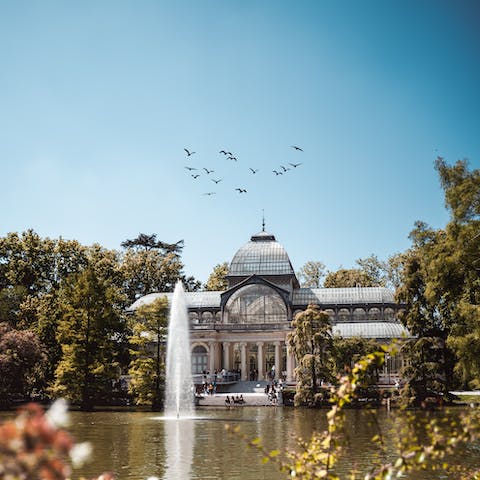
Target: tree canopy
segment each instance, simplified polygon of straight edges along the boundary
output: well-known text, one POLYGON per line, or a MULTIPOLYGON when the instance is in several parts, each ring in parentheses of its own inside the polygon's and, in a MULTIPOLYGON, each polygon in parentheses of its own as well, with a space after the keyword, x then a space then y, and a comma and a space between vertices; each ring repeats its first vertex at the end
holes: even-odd
POLYGON ((307 261, 299 271, 297 275, 300 283, 301 287, 319 288, 322 286, 323 280, 326 274, 326 268, 324 264, 320 261, 307 261))
POLYGON ((207 281, 205 285, 205 290, 210 291, 223 291, 227 289, 227 281, 226 277, 228 273, 228 263, 224 262, 215 266, 207 281))
POLYGON ((374 286, 374 282, 372 278, 369 277, 367 273, 360 269, 340 269, 335 272, 328 272, 325 279, 324 284, 324 288, 344 288, 361 286, 364 287, 369 287, 374 286))
POLYGON ((288 334, 287 342, 291 351, 295 357, 297 364, 295 371, 297 382, 295 398, 295 405, 313 405, 320 404, 323 400, 322 383, 331 381, 334 377, 333 341, 332 330, 328 314, 322 312, 318 306, 310 304, 305 311, 298 313, 292 323, 293 331, 288 334))
POLYGON ((405 303, 407 308, 401 319, 417 338, 407 344, 410 362, 406 372, 413 395, 421 399, 425 387, 445 391, 455 385, 478 388, 480 384, 480 257, 480 221, 479 217, 480 193, 480 170, 469 171, 467 161, 459 161, 449 167, 441 157, 436 160, 436 167, 445 195, 445 203, 451 215, 445 229, 434 230, 423 222, 417 222, 411 234, 412 246, 403 256, 402 283, 397 293, 398 300, 405 303))
POLYGON ((62 350, 61 358, 57 366, 53 390, 56 394, 80 403, 83 409, 90 409, 112 381, 118 377, 118 369, 117 356, 119 351, 117 340, 124 328, 122 316, 122 299, 115 281, 118 276, 115 252, 98 249, 87 268, 75 275, 69 277, 62 287, 59 298, 59 316, 57 338, 62 350))
POLYGON ((134 395, 136 404, 150 404, 153 410, 163 408, 164 397, 165 357, 165 341, 167 336, 168 314, 169 309, 167 297, 161 297, 149 304, 141 306, 129 320, 131 334, 129 340, 130 340, 132 360, 129 367, 129 373, 131 377, 130 392, 134 395))
POLYGON ((173 244, 164 242, 160 240, 157 240, 157 234, 145 234, 141 233, 134 239, 128 239, 121 243, 121 246, 128 249, 129 248, 137 250, 145 250, 145 251, 158 249, 166 253, 172 253, 178 255, 182 252, 184 245, 184 240, 180 240, 173 244))

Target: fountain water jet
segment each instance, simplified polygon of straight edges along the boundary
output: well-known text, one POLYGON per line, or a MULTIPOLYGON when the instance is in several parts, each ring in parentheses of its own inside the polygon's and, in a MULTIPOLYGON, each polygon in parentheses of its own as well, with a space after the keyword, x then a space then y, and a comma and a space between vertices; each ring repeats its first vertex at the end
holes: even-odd
POLYGON ((165 416, 172 418, 187 418, 192 417, 194 413, 193 396, 193 382, 191 370, 190 338, 189 333, 189 320, 185 293, 181 281, 176 284, 171 304, 168 332, 167 345, 166 374, 166 383, 165 416))

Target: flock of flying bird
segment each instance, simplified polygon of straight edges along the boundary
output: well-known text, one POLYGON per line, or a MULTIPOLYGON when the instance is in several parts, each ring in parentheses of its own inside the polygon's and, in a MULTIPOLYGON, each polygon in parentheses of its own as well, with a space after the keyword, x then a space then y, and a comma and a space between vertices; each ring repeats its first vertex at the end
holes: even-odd
MULTIPOLYGON (((190 166, 184 166, 194 180, 198 179, 202 175, 199 173, 202 169, 207 176, 215 172, 213 169, 209 169, 205 167, 201 169, 190 166)), ((298 163, 288 163, 289 167, 285 167, 284 165, 280 165, 279 169, 272 170, 272 172, 275 176, 284 175, 289 171, 297 168, 303 164, 303 162, 298 163)), ((226 160, 238 162, 238 159, 231 151, 221 150, 218 152, 224 156, 226 160)), ((247 188, 238 187, 234 189, 240 194, 247 194, 247 188)), ((197 152, 184 148, 188 159, 197 152)), ((222 178, 216 179, 214 178, 210 178, 211 181, 217 185, 224 180, 222 178)), ((298 152, 303 152, 302 148, 295 145, 290 145, 291 148, 298 152)), ((251 174, 254 175, 258 173, 260 169, 256 169, 249 167, 251 174)), ((215 195, 217 192, 211 191, 202 194, 208 196, 215 195)))

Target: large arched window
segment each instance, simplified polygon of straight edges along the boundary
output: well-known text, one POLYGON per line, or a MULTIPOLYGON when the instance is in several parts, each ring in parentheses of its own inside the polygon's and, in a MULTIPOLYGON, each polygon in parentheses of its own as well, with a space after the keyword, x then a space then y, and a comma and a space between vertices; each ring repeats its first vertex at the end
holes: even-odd
POLYGON ((254 284, 245 286, 241 288, 233 294, 227 302, 225 309, 225 321, 228 323, 247 324, 262 323, 278 323, 287 321, 287 308, 281 296, 273 289, 265 285, 254 284))
POLYGON ((355 308, 353 313, 353 317, 354 321, 364 321, 366 317, 366 314, 365 309, 361 308, 355 308))
POLYGON ((198 345, 193 348, 191 357, 192 367, 192 374, 199 374, 207 370, 207 362, 208 358, 206 348, 200 345, 198 345))

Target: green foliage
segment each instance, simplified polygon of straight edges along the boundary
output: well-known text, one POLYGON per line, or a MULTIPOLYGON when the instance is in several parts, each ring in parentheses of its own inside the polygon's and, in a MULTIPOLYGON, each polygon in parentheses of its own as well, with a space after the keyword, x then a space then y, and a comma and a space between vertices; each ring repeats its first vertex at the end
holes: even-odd
POLYGON ((321 311, 317 305, 309 305, 306 310, 298 314, 292 322, 293 331, 288 334, 287 342, 291 351, 294 355, 297 363, 295 371, 297 382, 295 401, 296 405, 312 405, 320 404, 325 401, 325 397, 321 382, 330 382, 333 378, 334 361, 333 356, 333 343, 332 332, 329 317, 326 313, 321 311))
POLYGON ((387 262, 381 261, 375 254, 371 254, 370 256, 363 259, 361 258, 356 260, 356 263, 369 279, 373 287, 374 286, 378 286, 383 287, 387 285, 388 278, 388 266, 387 262))
POLYGON ((48 387, 52 387, 55 379, 55 374, 58 364, 62 357, 62 348, 57 337, 57 332, 60 321, 62 318, 62 312, 59 303, 59 291, 58 289, 44 295, 38 300, 37 311, 37 322, 33 329, 45 348, 47 359, 45 370, 45 379, 48 387))
POLYGON ((116 359, 118 349, 117 338, 124 328, 121 312, 123 299, 116 283, 120 278, 115 253, 94 247, 90 253, 90 263, 83 271, 69 277, 64 283, 59 294, 58 308, 60 313, 57 332, 57 339, 62 349, 62 357, 56 368, 56 378, 52 393, 80 403, 85 410, 93 406, 96 398, 111 385, 112 380, 118 377, 118 366, 116 359))
POLYGON ((142 306, 138 309, 129 321, 132 334, 129 338, 131 347, 130 353, 133 358, 129 370, 131 378, 130 393, 134 395, 136 403, 141 405, 150 404, 154 410, 162 408, 164 399, 165 357, 165 342, 167 334, 168 318, 168 302, 166 297, 160 297, 150 304, 142 306))
POLYGON ((367 287, 375 286, 374 283, 374 279, 370 278, 367 273, 360 269, 340 269, 335 272, 328 272, 325 278, 324 284, 324 288, 349 288, 358 286, 367 287))
POLYGON ((124 280, 124 284, 123 288, 130 303, 132 303, 138 298, 153 292, 172 292, 178 279, 183 282, 187 291, 191 291, 198 290, 200 283, 191 277, 186 277, 183 272, 184 267, 178 254, 171 252, 164 253, 162 250, 154 248, 142 249, 129 248, 123 255, 121 263, 121 270, 124 280))
POLYGON ((444 230, 435 230, 418 221, 410 236, 413 243, 412 248, 403 255, 402 284, 397 293, 397 298, 406 304, 406 311, 400 318, 417 338, 409 342, 404 348, 411 362, 405 372, 411 385, 409 391, 421 401, 427 390, 446 391, 458 382, 464 387, 480 386, 480 278, 480 222, 479 218, 480 192, 480 170, 470 172, 466 161, 460 161, 449 167, 442 158, 437 158, 436 166, 445 194, 445 203, 451 214, 451 219, 444 230))
MULTIPOLYGON (((416 478, 416 472, 427 471, 437 479, 439 473, 458 479, 480 479, 480 469, 471 470, 459 463, 450 463, 454 453, 461 458, 458 452, 480 439, 480 414, 478 410, 472 410, 456 419, 449 414, 439 419, 426 418, 420 425, 415 417, 405 411, 402 423, 398 429, 398 440, 394 459, 390 461, 392 453, 387 454, 383 439, 382 426, 376 419, 375 411, 371 411, 372 424, 377 427, 377 432, 370 441, 377 446, 379 455, 373 460, 367 471, 359 472, 353 467, 345 477, 351 480, 390 480, 394 478, 416 478), (427 440, 424 444, 419 442, 417 433, 420 428, 427 440)), ((299 440, 297 450, 280 452, 276 450, 270 451, 259 438, 250 441, 241 431, 239 427, 233 428, 227 425, 227 431, 242 438, 250 447, 255 449, 262 455, 262 463, 274 462, 287 477, 302 480, 313 480, 318 479, 341 480, 335 468, 342 458, 347 460, 348 450, 345 449, 348 439, 345 433, 345 409, 355 401, 371 370, 381 368, 384 363, 386 354, 393 355, 397 354, 397 346, 382 346, 382 350, 369 354, 356 363, 349 374, 340 378, 338 386, 331 389, 331 408, 327 414, 327 428, 324 432, 316 433, 307 441, 299 440)))
POLYGON ((19 322, 21 310, 21 306, 28 296, 28 292, 26 288, 20 285, 10 285, 0 290, 0 322, 7 322, 15 327, 19 322))
POLYGON ((480 215, 480 169, 470 171, 467 160, 459 160, 452 166, 448 166, 442 157, 438 157, 435 162, 435 166, 440 178, 440 181, 445 193, 445 204, 451 212, 453 221, 464 223, 479 219, 480 215))
MULTIPOLYGON (((11 233, 0 239, 0 322, 5 322, 17 329, 27 329, 33 331, 44 346, 47 357, 45 379, 52 392, 59 394, 69 389, 68 385, 75 383, 80 365, 86 362, 82 357, 86 340, 80 338, 86 322, 82 315, 86 316, 88 311, 90 325, 96 331, 105 331, 106 339, 101 345, 89 335, 88 339, 90 357, 97 358, 90 350, 98 348, 105 353, 104 360, 100 352, 97 360, 93 361, 90 375, 96 379, 92 388, 92 393, 98 394, 109 389, 109 379, 117 374, 118 361, 126 369, 129 359, 125 326, 120 313, 139 296, 157 291, 169 291, 180 278, 188 291, 197 290, 201 284, 193 278, 185 276, 180 256, 184 241, 170 244, 158 240, 155 235, 140 235, 135 239, 124 242, 126 251, 121 255, 114 251, 108 251, 97 245, 87 247, 74 240, 42 238, 32 230, 21 233, 11 233), (91 305, 82 304, 82 294, 91 299, 91 305), (96 284, 99 288, 98 293, 99 304, 93 292, 96 284)), ((67 393, 70 398, 81 399, 81 388, 67 393)))
MULTIPOLYGON (((333 348, 336 372, 348 373, 361 358, 380 350, 380 344, 375 340, 362 337, 354 337, 346 338, 335 336, 333 339, 333 348)), ((368 385, 374 384, 377 380, 378 375, 376 370, 372 370, 368 378, 368 385)))
POLYGON ((322 262, 318 261, 307 261, 299 271, 297 275, 300 283, 302 287, 319 288, 322 286, 322 281, 326 274, 325 270, 326 268, 322 262))
POLYGON ((38 295, 49 291, 57 286, 60 281, 86 264, 85 248, 75 241, 67 241, 62 239, 54 240, 47 238, 42 239, 34 230, 29 230, 21 234, 15 233, 9 233, 6 237, 0 238, 0 289, 11 287, 23 287, 29 295, 38 295))
POLYGON ((222 291, 226 290, 228 286, 226 277, 228 273, 228 263, 224 261, 224 263, 216 265, 213 270, 208 279, 205 285, 205 290, 210 291, 222 291))
POLYGON ((181 240, 173 244, 171 244, 158 240, 156 234, 149 235, 140 233, 137 238, 133 239, 128 239, 120 244, 124 248, 138 250, 150 250, 155 249, 160 250, 164 253, 173 253, 178 255, 182 252, 184 245, 184 240, 181 240))
POLYGON ((396 275, 397 273, 395 261, 395 256, 387 262, 380 260, 376 255, 372 254, 368 257, 355 260, 359 268, 345 269, 342 268, 334 272, 328 272, 325 279, 324 284, 324 288, 350 288, 358 286, 365 287, 383 287, 395 285, 397 280, 396 275))

